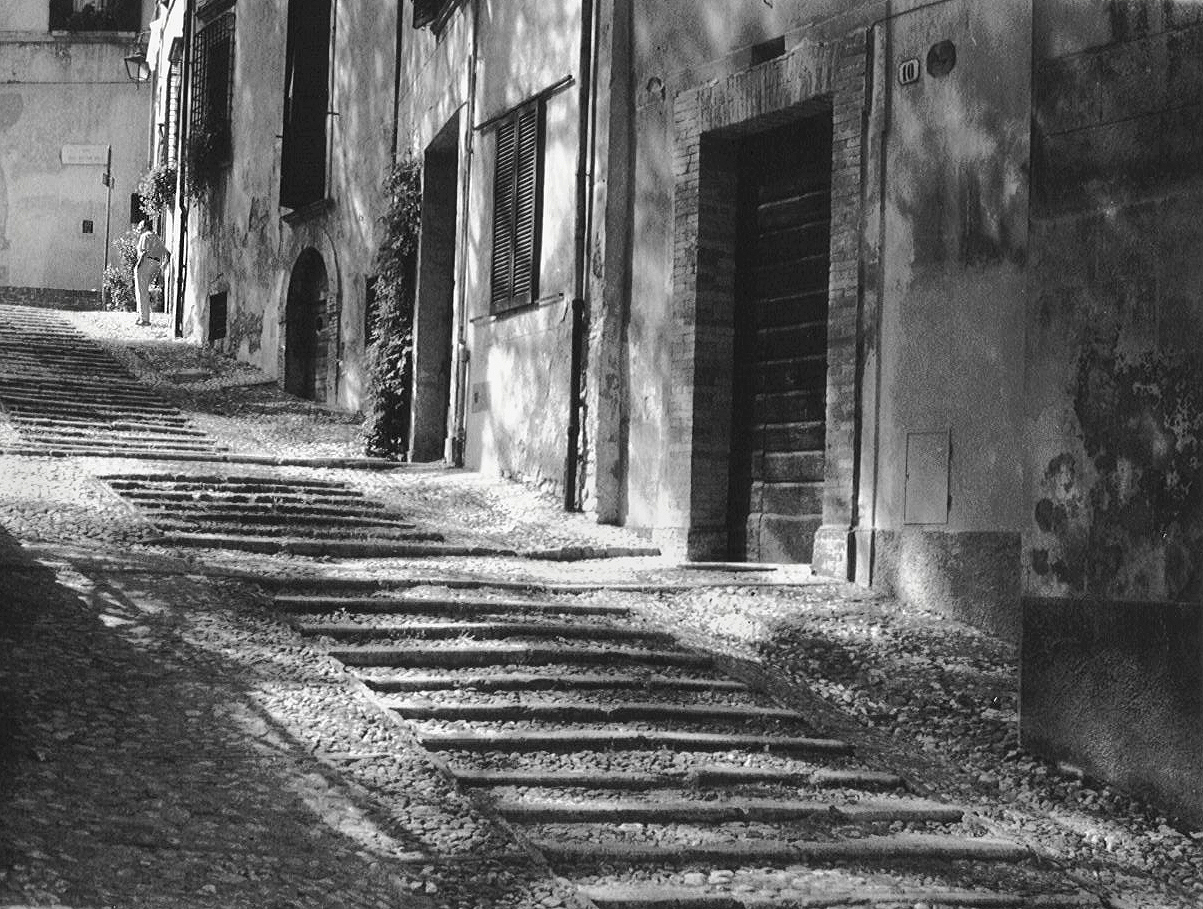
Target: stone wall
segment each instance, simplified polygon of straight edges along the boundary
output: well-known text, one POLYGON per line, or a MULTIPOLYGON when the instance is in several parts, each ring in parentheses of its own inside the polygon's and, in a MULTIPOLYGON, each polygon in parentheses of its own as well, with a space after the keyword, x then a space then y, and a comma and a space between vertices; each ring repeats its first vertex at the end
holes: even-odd
POLYGON ((86 290, 85 291, 47 288, 0 286, 0 304, 27 306, 41 308, 80 311, 98 310, 103 308, 100 291, 86 290))

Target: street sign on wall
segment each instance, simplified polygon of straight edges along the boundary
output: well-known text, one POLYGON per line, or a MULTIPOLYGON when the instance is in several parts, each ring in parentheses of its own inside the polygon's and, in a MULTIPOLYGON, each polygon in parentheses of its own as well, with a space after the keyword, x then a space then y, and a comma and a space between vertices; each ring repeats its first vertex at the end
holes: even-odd
POLYGON ((108 163, 109 145, 64 145, 61 149, 60 160, 63 165, 104 165, 108 163))

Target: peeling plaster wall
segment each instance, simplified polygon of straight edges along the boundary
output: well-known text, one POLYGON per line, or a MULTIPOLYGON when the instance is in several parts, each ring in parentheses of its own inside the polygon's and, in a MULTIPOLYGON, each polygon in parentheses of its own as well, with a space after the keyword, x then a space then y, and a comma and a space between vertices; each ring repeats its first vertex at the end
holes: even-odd
POLYGON ((1203 324, 1203 227, 1197 214, 1203 201, 1203 178, 1198 165, 1203 148, 1203 7, 1196 3, 1116 3, 1092 6, 1059 1, 1038 7, 1036 52, 1032 294, 1028 315, 1032 486, 1026 499, 1025 590, 1032 595, 1199 601, 1203 594, 1203 564, 1198 555, 1203 534, 1203 396, 1203 365, 1197 347, 1203 324))
POLYGON ((361 406, 367 385, 365 365, 365 277, 371 273, 384 199, 381 186, 392 159, 396 7, 338 1, 334 6, 331 107, 335 114, 328 119, 330 157, 327 194, 332 204, 289 223, 282 220, 279 191, 287 13, 287 0, 259 0, 237 4, 233 116, 233 162, 213 192, 191 211, 186 333, 196 340, 207 340, 209 295, 225 290, 229 293, 229 337, 217 344, 275 376, 279 376, 287 291, 292 269, 302 250, 312 247, 322 254, 330 283, 328 311, 338 324, 331 336, 326 384, 329 403, 352 410, 361 406))
MULTIPOLYGON (((60 160, 63 145, 112 145, 112 176, 111 237, 115 238, 129 227, 130 195, 147 166, 148 96, 127 80, 122 58, 128 51, 128 35, 85 34, 52 36, 45 32, 47 8, 43 2, 40 9, 41 32, 0 32, 0 285, 80 290, 99 288, 105 254, 104 243, 108 191, 102 182, 104 164, 64 165, 60 160), (81 232, 85 219, 93 222, 92 234, 81 232)), ((23 6, 7 13, 9 25, 35 25, 23 6)))
POLYGON ((1057 0, 1036 6, 1031 287, 1027 317, 1029 476, 1025 505, 1021 733, 1025 746, 1144 797, 1196 822, 1203 817, 1200 752, 1203 736, 1203 638, 1200 634, 1203 593, 1203 365, 1198 346, 1203 327, 1203 228, 1198 215, 1203 202, 1203 5, 1185 0, 1079 3, 1057 0))

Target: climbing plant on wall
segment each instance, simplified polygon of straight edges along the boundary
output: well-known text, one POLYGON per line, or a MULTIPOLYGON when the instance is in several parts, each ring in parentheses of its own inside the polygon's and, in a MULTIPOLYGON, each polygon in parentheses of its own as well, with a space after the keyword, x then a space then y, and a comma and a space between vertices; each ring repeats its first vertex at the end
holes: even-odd
POLYGON ((401 459, 407 456, 412 391, 414 286, 421 208, 421 171, 418 162, 409 158, 397 161, 383 183, 389 206, 382 217, 383 235, 376 255, 375 312, 370 314, 369 379, 369 404, 364 426, 365 452, 370 455, 401 459))
POLYGON ((168 164, 160 164, 153 167, 139 179, 137 191, 143 213, 149 218, 157 218, 162 211, 174 202, 176 182, 176 168, 168 164))

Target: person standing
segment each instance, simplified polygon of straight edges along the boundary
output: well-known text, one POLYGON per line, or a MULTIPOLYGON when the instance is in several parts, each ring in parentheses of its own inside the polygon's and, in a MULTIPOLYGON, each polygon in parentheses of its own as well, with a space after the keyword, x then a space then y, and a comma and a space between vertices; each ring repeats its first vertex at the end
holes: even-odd
POLYGON ((150 325, 150 286, 154 275, 162 269, 170 254, 160 238, 151 228, 150 220, 143 220, 140 225, 140 233, 137 244, 137 258, 134 271, 135 294, 138 310, 137 325, 150 325))

